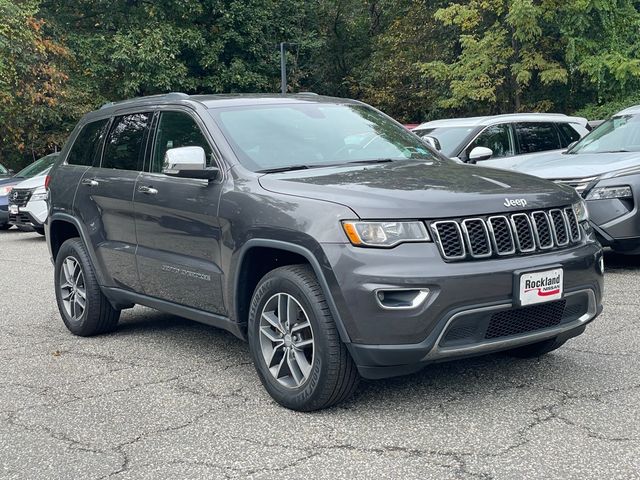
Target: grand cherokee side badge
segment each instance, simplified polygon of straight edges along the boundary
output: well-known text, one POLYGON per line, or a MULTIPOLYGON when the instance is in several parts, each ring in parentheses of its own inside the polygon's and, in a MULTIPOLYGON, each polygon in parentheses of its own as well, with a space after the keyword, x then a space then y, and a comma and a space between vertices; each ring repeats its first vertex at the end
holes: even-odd
POLYGON ((526 199, 511 199, 505 198, 504 206, 507 207, 526 207, 527 203, 526 199))

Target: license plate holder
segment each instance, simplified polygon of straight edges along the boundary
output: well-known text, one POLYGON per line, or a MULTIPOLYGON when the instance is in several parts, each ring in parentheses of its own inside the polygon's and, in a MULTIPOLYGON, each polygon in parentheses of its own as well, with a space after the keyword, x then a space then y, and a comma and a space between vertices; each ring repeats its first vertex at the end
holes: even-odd
POLYGON ((515 277, 514 286, 514 299, 517 306, 523 306, 532 305, 563 299, 564 287, 563 283, 564 277, 563 267, 557 266, 547 268, 530 271, 518 272, 515 277))

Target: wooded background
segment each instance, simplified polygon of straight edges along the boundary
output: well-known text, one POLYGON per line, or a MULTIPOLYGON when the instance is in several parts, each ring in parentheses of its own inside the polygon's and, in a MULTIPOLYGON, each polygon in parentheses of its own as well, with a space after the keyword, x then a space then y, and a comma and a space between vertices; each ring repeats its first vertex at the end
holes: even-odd
POLYGON ((81 115, 108 101, 170 91, 194 93, 279 92, 279 42, 291 42, 287 56, 290 92, 305 91, 362 99, 404 122, 419 122, 436 118, 523 111, 576 113, 597 120, 640 100, 640 0, 279 0, 49 0, 0 0, 0 162, 16 169, 61 145, 81 115))

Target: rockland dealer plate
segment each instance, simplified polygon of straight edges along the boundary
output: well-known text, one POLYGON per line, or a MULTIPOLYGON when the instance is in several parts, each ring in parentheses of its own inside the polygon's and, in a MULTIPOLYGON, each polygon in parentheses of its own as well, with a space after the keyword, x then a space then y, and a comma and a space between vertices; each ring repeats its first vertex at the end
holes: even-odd
POLYGON ((519 304, 523 306, 561 299, 563 292, 563 268, 554 268, 556 269, 534 272, 522 273, 520 277, 518 294, 519 304))

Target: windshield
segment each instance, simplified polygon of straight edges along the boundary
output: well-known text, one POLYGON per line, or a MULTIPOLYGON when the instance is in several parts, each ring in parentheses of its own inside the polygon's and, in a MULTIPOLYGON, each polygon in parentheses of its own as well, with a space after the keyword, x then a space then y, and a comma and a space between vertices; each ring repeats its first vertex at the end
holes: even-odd
POLYGON ((34 162, 17 173, 15 177, 26 178, 30 178, 41 174, 52 166, 56 159, 58 155, 57 153, 53 154, 50 154, 34 162))
POLYGON ((417 129, 413 132, 421 137, 426 136, 431 136, 437 139, 441 152, 446 156, 450 157, 456 154, 462 143, 469 134, 471 134, 476 127, 473 126, 469 127, 441 127, 417 129))
POLYGON ((581 140, 568 152, 569 154, 584 153, 606 153, 613 152, 640 151, 640 115, 625 115, 611 118, 603 123, 581 140))
POLYGON ((305 168, 339 165, 356 162, 420 159, 436 159, 435 155, 418 139, 404 128, 390 121, 384 116, 369 107, 357 105, 319 104, 315 103, 238 107, 209 110, 212 116, 220 127, 242 164, 250 170, 261 171, 301 166, 305 168))

